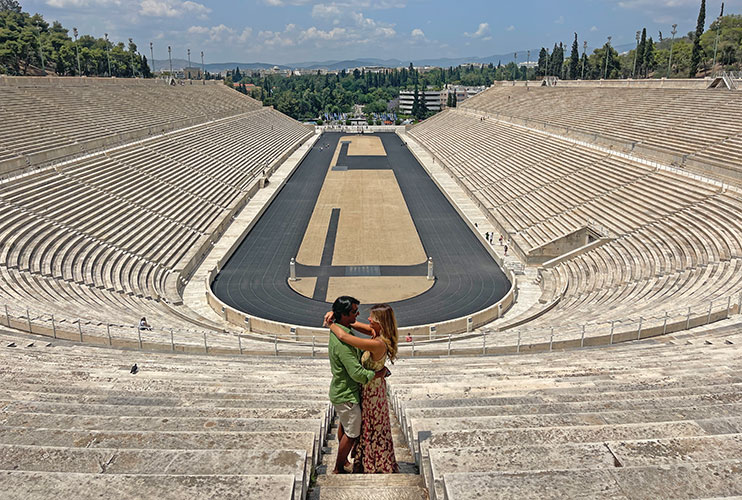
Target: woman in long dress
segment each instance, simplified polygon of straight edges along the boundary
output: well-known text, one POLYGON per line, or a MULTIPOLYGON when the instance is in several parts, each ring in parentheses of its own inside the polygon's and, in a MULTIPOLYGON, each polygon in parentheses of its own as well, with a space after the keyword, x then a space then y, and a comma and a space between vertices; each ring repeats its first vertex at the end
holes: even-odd
MULTIPOLYGON (((362 421, 362 430, 357 444, 353 467, 353 473, 395 473, 399 471, 395 456, 390 422, 386 380, 382 377, 377 377, 362 387, 361 401, 362 421)), ((331 331, 341 341, 364 351, 361 361, 365 368, 375 371, 382 370, 387 359, 392 363, 396 360, 398 339, 397 324, 393 310, 388 304, 378 304, 371 308, 368 325, 357 321, 350 327, 371 337, 371 339, 363 339, 347 333, 334 323, 330 325, 331 331)), ((326 319, 329 324, 333 321, 329 314, 326 319)))

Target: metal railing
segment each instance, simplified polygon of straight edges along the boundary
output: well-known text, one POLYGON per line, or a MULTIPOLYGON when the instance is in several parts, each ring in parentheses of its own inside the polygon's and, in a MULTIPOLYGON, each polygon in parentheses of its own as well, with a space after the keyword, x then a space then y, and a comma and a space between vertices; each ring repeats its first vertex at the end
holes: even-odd
MULTIPOLYGON (((501 331, 489 329, 458 334, 437 334, 433 328, 426 334, 399 338, 399 357, 471 355, 493 355, 560 350, 613 344, 679 332, 725 319, 742 311, 742 291, 736 293, 693 305, 639 317, 532 328, 517 328, 501 331)), ((150 351, 229 355, 284 356, 323 358, 327 356, 327 335, 313 335, 300 342, 284 339, 277 335, 254 334, 212 330, 197 330, 178 328, 140 328, 134 325, 63 319, 52 315, 6 305, 0 311, 0 325, 49 338, 129 349, 150 351)))

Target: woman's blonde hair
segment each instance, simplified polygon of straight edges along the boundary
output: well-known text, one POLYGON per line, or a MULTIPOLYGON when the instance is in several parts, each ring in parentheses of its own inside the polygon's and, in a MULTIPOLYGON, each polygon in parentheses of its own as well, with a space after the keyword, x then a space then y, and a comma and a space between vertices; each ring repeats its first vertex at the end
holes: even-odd
POLYGON ((379 335, 386 345, 388 358, 392 364, 397 356, 398 336, 397 323, 393 309, 387 304, 378 304, 371 307, 370 314, 381 326, 381 330, 379 335))

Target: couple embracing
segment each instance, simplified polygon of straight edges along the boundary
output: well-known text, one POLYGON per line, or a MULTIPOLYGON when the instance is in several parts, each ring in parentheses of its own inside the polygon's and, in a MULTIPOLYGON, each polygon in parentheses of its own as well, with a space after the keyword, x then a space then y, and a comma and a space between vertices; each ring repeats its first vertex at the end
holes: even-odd
POLYGON ((353 297, 341 296, 333 302, 332 311, 325 314, 325 323, 330 326, 328 352, 333 377, 330 387, 330 400, 334 407, 339 420, 338 433, 339 448, 333 473, 339 474, 349 472, 350 464, 348 460, 349 453, 354 449, 353 473, 394 473, 399 471, 394 451, 387 398, 386 377, 391 373, 385 366, 386 359, 393 363, 397 353, 397 327, 393 309, 385 303, 371 307, 368 324, 357 321, 359 301, 353 297), (351 332, 351 328, 370 337, 370 339, 358 338, 351 332))

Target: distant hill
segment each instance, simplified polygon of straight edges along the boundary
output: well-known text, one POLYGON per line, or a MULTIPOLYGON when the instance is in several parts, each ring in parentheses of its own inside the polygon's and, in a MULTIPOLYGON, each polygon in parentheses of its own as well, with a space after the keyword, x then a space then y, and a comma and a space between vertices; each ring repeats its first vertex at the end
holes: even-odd
MULTIPOLYGON (((230 62, 205 64, 206 71, 213 73, 225 72, 239 67, 241 71, 267 69, 276 67, 280 69, 317 70, 322 69, 330 71, 336 71, 352 69, 357 67, 376 66, 391 68, 408 66, 412 62, 414 66, 431 66, 442 67, 457 66, 468 63, 495 64, 501 63, 505 65, 515 60, 514 51, 506 54, 498 54, 482 57, 436 58, 411 60, 364 58, 345 60, 312 61, 298 62, 287 64, 278 64, 259 62, 230 62)), ((188 62, 184 59, 172 59, 173 70, 180 70, 187 66, 188 62)), ((155 67, 157 71, 167 70, 169 66, 169 60, 155 60, 155 67)), ((614 45, 614 49, 621 53, 634 49, 634 44, 614 45)), ((527 58, 527 50, 518 50, 517 62, 524 63, 527 58)), ((530 61, 537 61, 540 49, 530 49, 530 61)), ((191 59, 192 66, 200 67, 200 60, 191 59)), ((570 47, 565 47, 565 58, 569 57, 570 47)))

